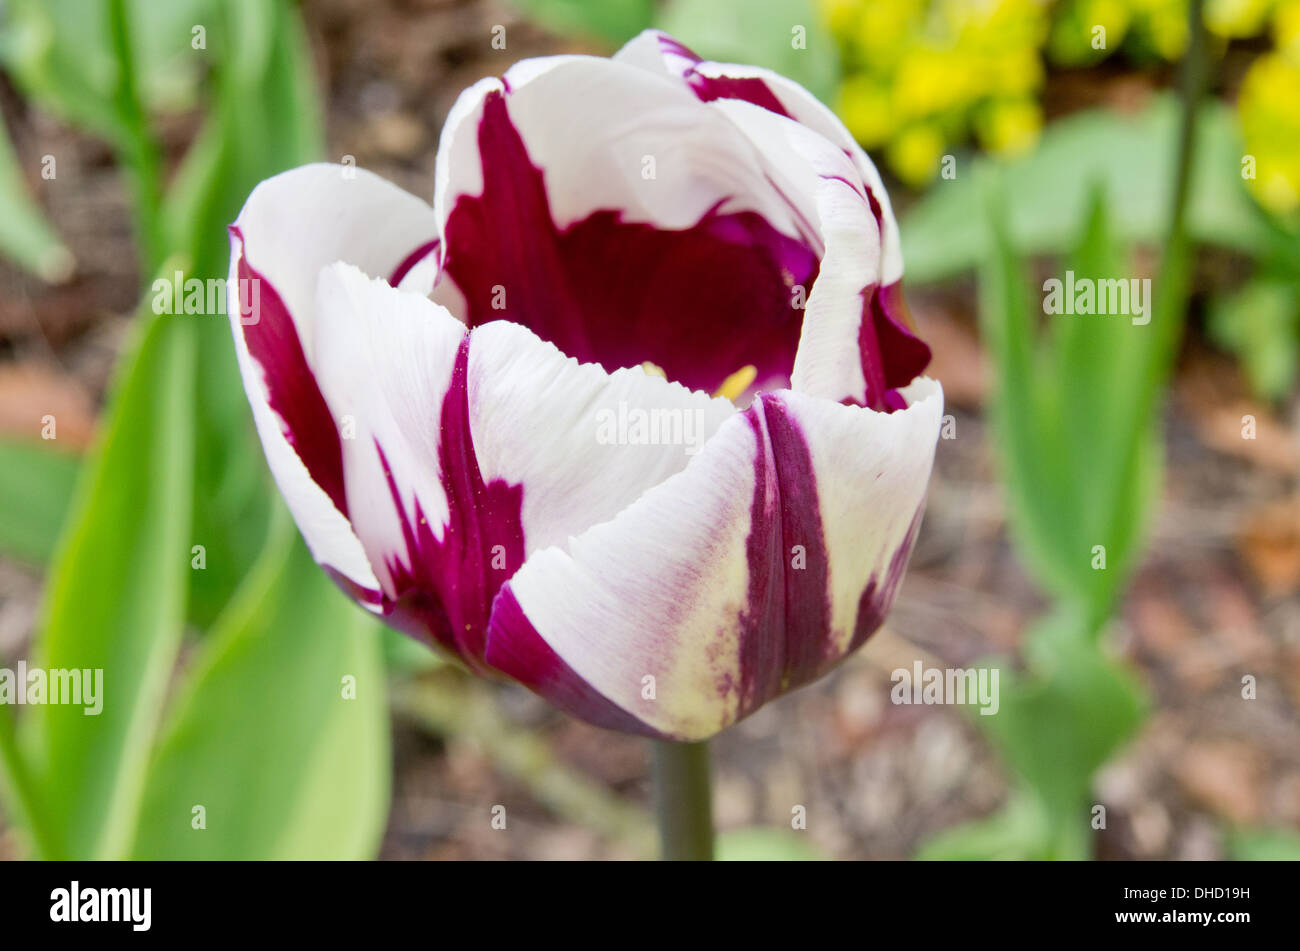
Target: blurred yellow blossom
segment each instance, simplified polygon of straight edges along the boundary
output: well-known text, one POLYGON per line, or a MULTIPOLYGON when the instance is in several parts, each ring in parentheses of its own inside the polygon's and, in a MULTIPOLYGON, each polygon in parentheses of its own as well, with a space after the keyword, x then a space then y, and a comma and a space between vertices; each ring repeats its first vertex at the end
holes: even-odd
POLYGON ((891 142, 886 153, 890 166, 904 183, 915 187, 926 183, 938 172, 945 146, 944 136, 933 125, 919 124, 903 129, 891 142))
POLYGON ((842 83, 836 110, 854 137, 866 147, 872 147, 886 142, 895 128, 889 89, 873 77, 860 73, 847 77, 842 83))
MULTIPOLYGON (((851 131, 867 147, 885 146, 886 165, 908 184, 923 185, 937 173, 944 153, 974 138, 984 149, 1012 155, 1034 145, 1044 120, 1037 100, 1044 81, 1044 57, 1061 66, 1087 66, 1121 53, 1137 62, 1176 61, 1187 49, 1187 0, 818 0, 840 45, 845 74, 836 107, 851 131)), ((1261 57, 1252 65, 1241 90, 1240 110, 1248 150, 1259 158, 1258 178, 1249 183, 1260 201, 1276 211, 1292 211, 1300 188, 1297 72, 1300 68, 1300 0, 1206 0, 1205 18, 1208 28, 1224 40, 1258 36, 1271 24, 1278 54, 1261 57)))
POLYGON ((1279 52, 1264 55, 1255 60, 1243 81, 1238 105, 1246 153, 1255 158, 1255 177, 1246 181, 1258 200, 1269 209, 1284 215, 1300 212, 1300 107, 1300 60, 1279 52))
POLYGON ((1042 123, 1042 114, 1037 102, 1027 99, 1009 99, 993 102, 976 116, 976 129, 981 145, 993 152, 1009 156, 1021 154, 1027 151, 1036 143, 1042 123))
POLYGON ((1239 38, 1257 35, 1264 29, 1271 11, 1275 4, 1275 0, 1207 0, 1204 13, 1206 26, 1212 32, 1227 38, 1239 38))
POLYGON ((1131 23, 1134 4, 1121 0, 1066 0, 1057 10, 1050 36, 1048 48, 1053 60, 1064 65, 1077 66, 1101 61, 1122 44, 1131 23))
POLYGON ((945 150, 976 135, 985 146, 1000 151, 1017 151, 1035 140, 1042 119, 1035 100, 1045 77, 1039 51, 1048 31, 1048 0, 823 0, 826 17, 839 40, 846 74, 837 106, 848 127, 867 146, 886 145, 886 163, 903 181, 920 186, 936 174, 945 150))
POLYGON ((1279 52, 1290 57, 1295 62, 1300 62, 1300 0, 1284 0, 1276 9, 1273 24, 1273 36, 1279 52))

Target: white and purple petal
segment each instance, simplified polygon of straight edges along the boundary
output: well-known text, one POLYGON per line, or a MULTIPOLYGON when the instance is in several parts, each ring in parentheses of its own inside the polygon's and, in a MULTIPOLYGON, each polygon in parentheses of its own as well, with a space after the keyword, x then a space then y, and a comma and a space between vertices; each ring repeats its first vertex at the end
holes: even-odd
POLYGON ((760 394, 747 410, 728 420, 686 469, 650 490, 611 521, 599 524, 567 543, 534 553, 497 596, 490 622, 486 660, 568 711, 601 726, 680 739, 709 737, 776 696, 824 673, 877 629, 893 599, 916 534, 942 414, 942 392, 934 382, 921 379, 905 393, 906 408, 889 414, 787 391, 760 394))
MULTIPOLYGON (((878 262, 874 279, 856 289, 861 299, 854 311, 837 305, 842 314, 816 328, 818 339, 809 340, 807 328, 801 346, 802 367, 796 366, 794 388, 884 409, 895 409, 901 404, 896 391, 909 383, 929 364, 929 348, 912 333, 901 290, 903 266, 898 226, 877 169, 835 114, 798 83, 762 67, 705 61, 674 38, 657 30, 646 30, 627 44, 613 59, 679 80, 703 102, 744 101, 802 125, 848 156, 856 172, 852 186, 861 191, 876 222, 879 241, 873 261, 878 262), (844 365, 843 355, 855 346, 860 360, 860 373, 844 365), (862 389, 851 384, 854 376, 863 378, 862 389)), ((832 269, 823 259, 822 271, 832 269)))
POLYGON ((522 63, 497 83, 487 79, 462 95, 444 129, 435 202, 443 228, 443 274, 433 296, 473 327, 499 318, 522 323, 572 356, 613 368, 651 362, 688 387, 712 392, 737 369, 754 364, 760 380, 788 381, 802 316, 795 286, 808 289, 816 279, 821 248, 796 202, 771 185, 764 157, 736 125, 669 79, 631 66, 589 57, 558 57, 522 63))
POLYGON ((438 232, 431 207, 365 170, 321 164, 302 167, 264 181, 253 191, 231 230, 230 316, 239 364, 262 443, 274 477, 313 555, 355 597, 373 605, 378 585, 349 522, 338 433, 322 397, 311 355, 314 336, 316 279, 322 266, 344 258, 386 275, 405 268, 431 251, 438 232))
POLYGON ((682 469, 736 408, 633 367, 608 374, 599 366, 579 363, 519 325, 500 321, 470 330, 441 306, 340 263, 322 272, 318 297, 317 357, 325 399, 341 431, 347 505, 382 592, 382 610, 393 625, 447 649, 481 671, 488 613, 500 587, 537 548, 562 542, 615 515, 646 490, 682 469), (640 438, 617 425, 620 414, 659 427, 640 438))

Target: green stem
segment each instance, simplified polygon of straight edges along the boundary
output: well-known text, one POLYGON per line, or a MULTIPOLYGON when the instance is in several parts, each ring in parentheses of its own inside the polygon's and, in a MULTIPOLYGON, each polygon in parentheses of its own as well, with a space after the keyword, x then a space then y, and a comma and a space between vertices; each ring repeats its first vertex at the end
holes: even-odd
POLYGON ((654 784, 662 850, 661 858, 665 860, 711 860, 713 856, 713 836, 709 762, 707 742, 688 743, 656 741, 654 745, 654 784))
POLYGON ((1182 112, 1174 195, 1170 226, 1170 240, 1181 239, 1185 233, 1186 204, 1189 191, 1199 103, 1205 88, 1208 71, 1207 38, 1203 16, 1204 0, 1191 0, 1188 9, 1189 45, 1184 59, 1180 93, 1182 112))
POLYGON ((1188 200, 1191 189, 1200 105, 1208 80, 1210 69, 1207 38, 1203 17, 1203 0, 1191 0, 1189 7, 1189 44, 1184 60, 1180 90, 1181 116, 1169 228, 1158 272, 1157 291, 1151 329, 1156 335, 1139 368, 1130 376, 1132 419, 1139 421, 1150 420, 1172 370, 1182 333, 1191 285, 1192 245, 1186 226, 1188 200))

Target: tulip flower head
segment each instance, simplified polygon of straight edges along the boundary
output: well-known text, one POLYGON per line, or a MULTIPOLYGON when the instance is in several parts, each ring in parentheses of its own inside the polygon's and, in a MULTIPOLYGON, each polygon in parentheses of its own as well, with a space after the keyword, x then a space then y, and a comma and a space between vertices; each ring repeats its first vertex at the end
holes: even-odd
POLYGON ((671 37, 649 30, 609 59, 569 55, 526 60, 462 93, 440 137, 432 206, 362 169, 318 163, 261 182, 231 229, 231 286, 247 289, 231 303, 231 325, 247 394, 272 473, 313 556, 351 597, 392 625, 457 657, 474 672, 512 677, 574 715, 604 727, 670 739, 703 739, 828 670, 870 637, 888 613, 917 533, 943 410, 939 384, 922 376, 930 351, 910 330, 902 305, 899 233, 877 171, 834 115, 799 85, 766 70, 702 61, 671 37))

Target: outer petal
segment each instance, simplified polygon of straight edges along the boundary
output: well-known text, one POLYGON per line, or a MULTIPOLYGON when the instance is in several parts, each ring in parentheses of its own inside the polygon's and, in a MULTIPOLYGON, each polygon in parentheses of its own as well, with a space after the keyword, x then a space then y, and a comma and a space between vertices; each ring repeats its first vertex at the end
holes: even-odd
POLYGON ((892 600, 916 534, 942 413, 942 394, 937 384, 924 379, 905 394, 911 405, 892 415, 787 392, 763 394, 743 413, 728 421, 685 470, 652 489, 611 521, 597 525, 564 546, 537 551, 502 589, 493 607, 486 660, 558 705, 599 725, 685 739, 709 737, 779 694, 819 676, 878 628, 892 600))
POLYGON ((612 58, 616 61, 636 65, 652 72, 662 72, 681 80, 703 101, 726 99, 744 100, 791 118, 826 138, 849 155, 879 208, 882 236, 881 283, 887 285, 900 281, 903 271, 900 236, 890 202, 879 174, 873 163, 836 115, 801 85, 766 68, 702 60, 677 40, 661 31, 650 29, 633 38, 612 58))
POLYGON ((911 382, 930 360, 928 348, 889 319, 883 305, 889 298, 881 292, 881 236, 870 194, 847 155, 815 131, 772 111, 738 99, 720 99, 711 105, 746 133, 763 155, 769 179, 798 207, 824 246, 819 275, 809 294, 791 382, 795 390, 832 400, 847 401, 879 409, 896 408, 895 391, 911 382))
POLYGON ((402 292, 342 264, 324 270, 320 280, 317 347, 325 399, 346 437, 342 443, 348 508, 383 592, 384 611, 396 626, 454 651, 472 665, 481 667, 488 611, 499 586, 540 546, 560 542, 623 509, 646 489, 683 468, 735 407, 633 368, 610 375, 597 366, 578 364, 522 327, 501 321, 470 331, 443 308, 421 296, 402 292), (659 422, 651 443, 629 422, 643 417, 659 422))
POLYGON ((746 101, 771 117, 766 123, 745 110, 728 110, 755 139, 764 155, 774 154, 763 145, 772 139, 779 118, 793 120, 848 157, 854 172, 840 176, 861 194, 877 227, 874 240, 863 236, 861 222, 833 213, 834 223, 823 222, 822 235, 831 243, 824 229, 833 227, 841 234, 841 259, 848 267, 833 267, 824 259, 819 284, 827 283, 826 271, 833 271, 834 292, 824 287, 819 302, 811 300, 792 381, 795 389, 838 400, 848 400, 880 408, 895 408, 899 401, 894 391, 906 385, 929 364, 929 348, 911 333, 900 286, 903 268, 899 232, 886 191, 872 162, 836 116, 803 87, 771 71, 758 67, 704 61, 669 35, 649 29, 628 43, 614 58, 656 74, 673 76, 703 101, 724 107, 746 101), (853 287, 868 259, 871 263, 869 279, 853 287), (845 242, 858 245, 848 250, 845 242))
POLYGON ((500 79, 484 79, 463 93, 451 110, 440 140, 434 206, 445 225, 460 196, 481 194, 485 186, 484 157, 479 137, 485 113, 500 103, 533 165, 543 170, 551 218, 561 230, 601 209, 618 209, 624 222, 650 223, 665 229, 687 229, 723 201, 722 211, 754 210, 790 236, 799 236, 799 222, 785 202, 765 186, 761 161, 743 135, 678 84, 607 58, 571 55, 521 60, 500 79), (646 177, 646 156, 655 158, 653 177, 646 177))
POLYGON ((378 585, 348 521, 338 436, 317 385, 312 358, 315 282, 321 267, 343 257, 388 275, 418 258, 437 233, 431 208, 367 171, 328 165, 311 165, 287 172, 261 183, 250 196, 232 230, 230 316, 239 364, 262 443, 275 479, 312 553, 359 599, 373 603, 378 585))
POLYGON ((614 369, 652 361, 689 387, 711 391, 747 363, 757 366, 760 380, 787 381, 803 315, 794 302, 793 285, 812 286, 821 250, 798 205, 769 182, 766 163, 750 139, 733 123, 669 78, 626 65, 588 57, 559 57, 521 62, 500 81, 485 80, 463 94, 448 120, 440 148, 435 206, 443 225, 443 274, 433 296, 472 326, 503 318, 523 324, 571 355, 614 369))

